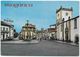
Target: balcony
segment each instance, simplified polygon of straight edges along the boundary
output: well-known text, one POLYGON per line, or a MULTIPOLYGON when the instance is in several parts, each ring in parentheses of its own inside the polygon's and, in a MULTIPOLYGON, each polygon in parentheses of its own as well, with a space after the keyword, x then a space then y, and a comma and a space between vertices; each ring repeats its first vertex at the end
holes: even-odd
POLYGON ((9 31, 2 30, 1 33, 9 33, 9 31))

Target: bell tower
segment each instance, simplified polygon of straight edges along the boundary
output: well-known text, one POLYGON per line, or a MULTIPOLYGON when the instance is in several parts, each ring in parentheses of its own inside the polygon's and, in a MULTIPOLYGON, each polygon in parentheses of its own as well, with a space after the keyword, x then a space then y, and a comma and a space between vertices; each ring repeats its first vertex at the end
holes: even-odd
MULTIPOLYGON (((67 30, 66 31, 70 31, 70 22, 64 23, 64 21, 66 21, 72 18, 72 14, 73 10, 71 6, 71 8, 63 8, 62 6, 57 10, 56 11, 56 17, 57 21, 56 19, 57 25, 57 38, 61 40, 65 40, 66 38, 65 39, 66 34, 65 36, 65 28, 67 27, 69 29, 67 30), (66 25, 67 25, 68 26, 66 26, 66 25)), ((70 32, 67 33, 70 34, 70 32)), ((68 37, 70 37, 69 34, 68 37)))

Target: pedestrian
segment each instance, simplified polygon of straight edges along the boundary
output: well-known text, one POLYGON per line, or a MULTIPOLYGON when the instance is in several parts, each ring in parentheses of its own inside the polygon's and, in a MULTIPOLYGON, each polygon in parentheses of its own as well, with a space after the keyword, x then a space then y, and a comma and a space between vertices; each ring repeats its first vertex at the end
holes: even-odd
POLYGON ((42 40, 40 37, 40 42, 42 40))

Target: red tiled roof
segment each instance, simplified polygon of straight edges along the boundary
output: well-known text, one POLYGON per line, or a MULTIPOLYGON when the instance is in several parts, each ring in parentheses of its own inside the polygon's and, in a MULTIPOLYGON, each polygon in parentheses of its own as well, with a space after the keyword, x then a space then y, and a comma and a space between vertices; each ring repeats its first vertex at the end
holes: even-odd
POLYGON ((22 27, 34 28, 35 28, 35 25, 29 24, 24 24, 26 25, 22 27))
POLYGON ((51 32, 56 32, 56 29, 54 28, 48 28, 48 31, 51 32))

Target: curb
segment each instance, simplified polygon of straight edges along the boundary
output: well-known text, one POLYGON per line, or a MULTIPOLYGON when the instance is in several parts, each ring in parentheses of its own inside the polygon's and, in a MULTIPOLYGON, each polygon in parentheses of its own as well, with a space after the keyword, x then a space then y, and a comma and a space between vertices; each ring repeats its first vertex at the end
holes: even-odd
POLYGON ((61 42, 56 41, 55 42, 59 43, 66 44, 79 47, 79 45, 73 43, 69 43, 60 41, 61 42))
POLYGON ((9 42, 11 41, 5 42, 6 41, 0 43, 10 43, 14 44, 12 43, 17 44, 32 44, 39 43, 39 41, 32 41, 34 42, 30 41, 32 42, 24 41, 15 41, 9 42))

